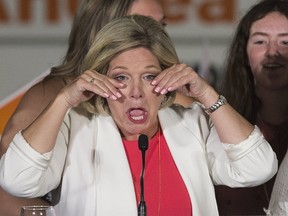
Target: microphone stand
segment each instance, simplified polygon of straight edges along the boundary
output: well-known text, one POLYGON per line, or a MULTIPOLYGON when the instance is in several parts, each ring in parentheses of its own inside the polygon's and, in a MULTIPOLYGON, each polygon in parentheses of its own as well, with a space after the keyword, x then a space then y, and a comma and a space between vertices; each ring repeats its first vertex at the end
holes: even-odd
POLYGON ((139 137, 138 142, 138 146, 142 154, 142 169, 140 179, 140 201, 138 205, 138 216, 146 216, 147 212, 146 203, 145 204, 144 193, 144 181, 145 163, 145 155, 146 151, 148 148, 148 138, 146 135, 142 134, 139 137))

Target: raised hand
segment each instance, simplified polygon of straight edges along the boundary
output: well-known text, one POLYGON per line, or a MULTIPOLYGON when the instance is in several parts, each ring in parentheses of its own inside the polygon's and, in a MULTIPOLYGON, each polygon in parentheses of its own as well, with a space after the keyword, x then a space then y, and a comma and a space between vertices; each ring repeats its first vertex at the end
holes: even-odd
POLYGON ((95 94, 105 98, 109 98, 113 100, 116 100, 122 96, 118 89, 124 86, 124 84, 119 82, 114 79, 99 73, 93 70, 87 70, 68 85, 62 90, 65 99, 69 107, 75 107, 80 103, 84 101, 88 100, 95 95, 95 94))
POLYGON ((190 67, 185 64, 176 64, 162 71, 152 82, 155 87, 156 92, 161 94, 165 94, 170 91, 174 91, 177 90, 181 93, 188 96, 193 97, 197 99, 201 99, 205 93, 206 94, 208 89, 212 89, 212 87, 202 78, 190 67))

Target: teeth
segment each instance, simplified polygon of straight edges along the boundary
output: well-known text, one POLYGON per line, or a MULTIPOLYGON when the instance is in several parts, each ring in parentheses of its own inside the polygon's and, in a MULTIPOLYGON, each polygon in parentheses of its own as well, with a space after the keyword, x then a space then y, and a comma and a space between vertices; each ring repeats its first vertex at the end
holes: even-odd
POLYGON ((145 117, 143 116, 133 116, 132 119, 135 120, 141 120, 145 117))
POLYGON ((278 64, 267 64, 264 66, 269 67, 280 67, 280 65, 278 64))

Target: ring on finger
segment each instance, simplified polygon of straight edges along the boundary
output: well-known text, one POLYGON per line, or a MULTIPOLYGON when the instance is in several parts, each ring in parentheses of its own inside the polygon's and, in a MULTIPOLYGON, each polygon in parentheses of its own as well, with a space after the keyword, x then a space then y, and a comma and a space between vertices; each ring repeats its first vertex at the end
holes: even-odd
POLYGON ((90 81, 90 83, 94 83, 95 78, 92 78, 90 81))

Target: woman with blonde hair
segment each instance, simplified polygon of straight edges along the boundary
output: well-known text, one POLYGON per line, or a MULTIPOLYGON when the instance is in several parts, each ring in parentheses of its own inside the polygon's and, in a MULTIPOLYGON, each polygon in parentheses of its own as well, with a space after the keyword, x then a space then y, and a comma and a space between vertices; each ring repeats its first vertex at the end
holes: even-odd
MULTIPOLYGON (((7 123, 2 134, 0 142, 0 157, 5 153, 8 146, 17 132, 24 129, 30 125, 62 89, 66 85, 84 71, 79 68, 95 36, 101 28, 111 20, 130 14, 140 14, 152 17, 163 25, 165 25, 165 20, 163 10, 159 0, 81 0, 73 21, 72 27, 69 38, 68 47, 66 54, 61 65, 53 67, 50 74, 43 80, 31 87, 24 95, 15 111, 7 123)), ((5 192, 0 186, 0 198, 1 202, 0 209, 0 215, 11 216, 19 216, 20 206, 27 205, 33 205, 37 204, 48 205, 46 201, 50 201, 50 194, 45 197, 45 201, 41 199, 24 199, 13 197, 5 192)), ((190 104, 192 99, 179 95, 177 101, 182 104, 190 104)))
POLYGON ((147 137, 148 145, 145 170, 145 186, 144 191, 148 215, 218 215, 213 183, 227 185, 233 187, 246 187, 261 184, 273 176, 277 170, 277 160, 273 151, 257 127, 250 124, 229 105, 223 96, 221 96, 190 67, 180 63, 171 40, 159 22, 145 16, 133 15, 112 21, 100 30, 86 55, 80 68, 84 72, 66 86, 28 128, 16 134, 7 151, 2 157, 0 163, 0 183, 3 188, 16 196, 31 197, 41 196, 62 184, 60 200, 55 207, 57 214, 73 216, 86 215, 111 215, 136 216, 137 206, 141 199, 140 174, 142 166, 141 151, 137 148, 140 135, 147 137), (198 99, 188 108, 172 105, 177 90, 186 95, 198 99))

